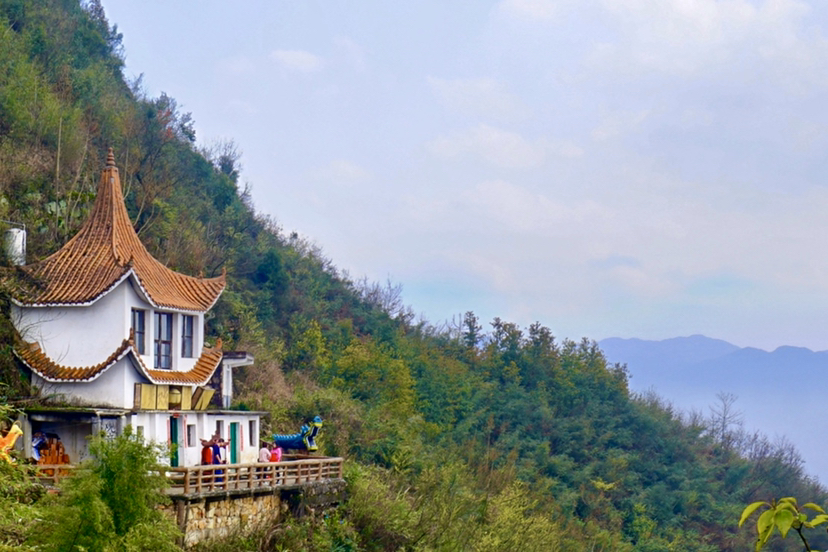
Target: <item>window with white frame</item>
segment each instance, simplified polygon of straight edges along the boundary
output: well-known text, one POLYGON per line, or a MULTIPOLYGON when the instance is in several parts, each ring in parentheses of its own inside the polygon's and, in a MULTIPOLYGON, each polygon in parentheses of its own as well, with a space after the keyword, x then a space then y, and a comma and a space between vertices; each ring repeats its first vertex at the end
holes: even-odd
POLYGON ((173 318, 171 313, 155 312, 155 352, 154 367, 157 369, 172 369, 172 360, 173 318))
POLYGON ((181 352, 181 356, 184 358, 193 358, 194 338, 194 316, 188 315, 182 315, 182 329, 181 352))
POLYGON ((131 326, 133 331, 133 337, 136 349, 139 354, 146 354, 146 340, 145 336, 146 330, 146 326, 145 319, 146 311, 141 309, 132 309, 132 322, 131 326))

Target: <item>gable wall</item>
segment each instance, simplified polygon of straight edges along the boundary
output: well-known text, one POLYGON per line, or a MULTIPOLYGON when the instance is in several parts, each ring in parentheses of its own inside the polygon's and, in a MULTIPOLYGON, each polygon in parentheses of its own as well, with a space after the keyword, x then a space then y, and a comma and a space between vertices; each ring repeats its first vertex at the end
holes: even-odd
MULTIPOLYGON (((145 310, 145 354, 141 355, 143 363, 152 369, 154 362, 154 308, 146 302, 130 277, 92 305, 72 307, 21 307, 14 305, 12 314, 15 325, 25 341, 39 343, 46 355, 54 361, 65 366, 79 367, 92 366, 104 361, 130 335, 132 308, 145 310)), ((185 313, 194 316, 193 358, 181 358, 181 332, 182 316, 180 312, 168 309, 157 310, 173 314, 173 370, 186 371, 193 368, 204 344, 203 313, 185 313)))
POLYGON ((84 307, 23 307, 13 306, 12 320, 25 341, 38 343, 49 358, 63 365, 79 367, 95 365, 107 359, 117 348, 128 335, 129 326, 128 315, 124 316, 127 291, 128 286, 122 283, 92 305, 84 307))

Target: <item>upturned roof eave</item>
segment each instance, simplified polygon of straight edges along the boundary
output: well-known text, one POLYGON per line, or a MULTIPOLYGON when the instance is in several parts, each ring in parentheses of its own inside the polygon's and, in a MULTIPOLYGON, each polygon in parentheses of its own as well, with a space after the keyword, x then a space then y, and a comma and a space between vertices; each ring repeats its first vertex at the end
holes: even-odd
POLYGON ((61 302, 57 301, 45 302, 30 302, 22 301, 14 297, 11 298, 12 302, 19 307, 41 308, 46 307, 86 307, 91 306, 114 290, 121 283, 129 277, 134 272, 133 268, 128 270, 107 287, 92 298, 88 300, 80 302, 61 302))

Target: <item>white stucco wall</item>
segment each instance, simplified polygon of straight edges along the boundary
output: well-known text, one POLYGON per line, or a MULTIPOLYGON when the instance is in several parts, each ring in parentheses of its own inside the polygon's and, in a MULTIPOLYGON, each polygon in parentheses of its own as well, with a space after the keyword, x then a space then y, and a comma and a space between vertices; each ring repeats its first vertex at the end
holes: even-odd
MULTIPOLYGON (((201 439, 209 440, 215 431, 217 421, 221 421, 223 427, 222 438, 228 440, 230 436, 230 423, 239 423, 240 439, 236 444, 238 453, 238 463, 252 463, 258 460, 260 422, 258 413, 243 412, 187 411, 140 411, 131 415, 131 422, 136 431, 139 426, 146 440, 170 446, 170 430, 171 416, 176 415, 179 426, 178 441, 179 466, 195 466, 201 463, 201 439), (195 425, 195 439, 187 439, 187 425, 195 425), (252 445, 249 436, 251 422, 253 422, 254 437, 252 445)), ((230 459, 229 451, 222 451, 228 463, 230 459)))
MULTIPOLYGON (((77 465, 89 456, 89 437, 103 431, 108 435, 114 436, 120 433, 128 422, 124 415, 124 411, 119 409, 63 409, 57 410, 40 409, 25 412, 20 419, 24 430, 24 442, 22 448, 27 458, 32 457, 33 453, 31 442, 35 431, 57 435, 64 448, 64 452, 68 455, 70 464, 77 465)), ((63 463, 58 459, 57 464, 63 463)))
POLYGON ((134 383, 148 383, 132 365, 132 361, 125 357, 118 361, 93 381, 86 382, 64 383, 49 382, 43 379, 36 374, 32 374, 32 383, 40 389, 43 395, 63 395, 68 402, 81 406, 92 406, 131 409, 134 404, 134 383))
MULTIPOLYGON (((132 278, 128 278, 96 302, 87 306, 63 307, 21 307, 13 305, 12 316, 16 327, 26 341, 39 343, 44 352, 54 361, 67 366, 91 366, 105 360, 130 334, 132 308, 145 310, 145 353, 141 358, 150 369, 154 366, 154 309, 145 299, 132 278)), ((158 309, 159 311, 173 314, 173 371, 187 371, 193 367, 204 344, 204 313, 158 309), (182 358, 181 333, 183 315, 194 316, 193 358, 182 358)))
POLYGON ((122 283, 99 300, 91 305, 84 307, 30 307, 22 308, 15 306, 12 311, 13 321, 25 341, 39 343, 43 351, 53 360, 63 365, 80 367, 96 365, 109 357, 128 335, 129 329, 129 319, 124 314, 128 287, 122 283))
POLYGON ((89 456, 88 448, 89 438, 92 434, 92 424, 71 424, 59 422, 43 422, 37 424, 38 430, 47 433, 52 433, 58 435, 66 453, 69 457, 69 463, 73 465, 77 465, 89 456))
MULTIPOLYGON (((107 429, 120 433, 127 425, 131 425, 135 433, 139 433, 148 441, 163 445, 169 450, 171 417, 175 415, 179 425, 179 439, 178 444, 179 466, 195 466, 201 463, 201 439, 209 439, 216 430, 216 425, 219 420, 224 429, 222 436, 225 440, 229 439, 230 423, 238 423, 243 442, 235 443, 239 450, 237 463, 253 463, 258 461, 260 421, 261 412, 211 411, 141 411, 129 412, 112 410, 79 409, 75 410, 36 411, 24 415, 23 427, 26 432, 26 442, 30 442, 34 430, 58 434, 73 465, 88 457, 88 436, 102 429, 107 429), (195 425, 195 438, 187 438, 187 425, 195 425)), ((222 450, 223 454, 229 463, 230 457, 228 451, 222 450)), ((169 463, 169 456, 159 459, 164 463, 169 463)), ((31 450, 27 449, 27 456, 31 455, 31 450)), ((25 442, 19 448, 24 448, 25 442)))

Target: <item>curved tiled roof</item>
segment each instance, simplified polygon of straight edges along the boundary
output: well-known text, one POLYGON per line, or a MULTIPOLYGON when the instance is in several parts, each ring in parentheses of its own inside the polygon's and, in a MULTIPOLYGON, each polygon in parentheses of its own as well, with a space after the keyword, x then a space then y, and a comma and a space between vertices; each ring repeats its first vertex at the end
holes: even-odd
POLYGON ((147 368, 134 348, 133 339, 125 339, 106 360, 93 366, 83 367, 72 367, 60 365, 47 356, 37 343, 19 343, 14 350, 17 356, 32 370, 47 381, 71 383, 92 381, 101 375, 123 357, 129 354, 137 369, 153 384, 203 385, 209 381, 222 359, 222 344, 220 338, 214 348, 204 347, 193 368, 187 371, 156 370, 147 368))
POLYGON ((84 367, 72 367, 60 365, 49 358, 37 343, 22 342, 13 350, 16 354, 29 368, 48 381, 53 382, 82 382, 94 380, 131 350, 132 344, 129 339, 125 339, 119 347, 104 361, 96 365, 84 367))
POLYGON ((143 366, 143 370, 147 376, 153 383, 160 384, 182 384, 203 385, 209 381, 222 359, 222 343, 220 338, 215 347, 211 348, 205 347, 196 362, 193 368, 185 372, 179 372, 168 370, 164 370, 150 369, 144 366, 140 356, 136 354, 134 358, 143 366))
POLYGON ((83 305, 91 303, 100 298, 130 274, 134 276, 148 299, 154 306, 201 312, 208 310, 215 302, 225 287, 225 276, 208 279, 190 277, 171 270, 152 257, 140 240, 132 225, 124 203, 118 170, 115 166, 113 153, 110 148, 106 166, 102 173, 95 205, 81 230, 58 251, 41 261, 22 267, 24 271, 42 285, 27 293, 17 293, 15 298, 22 304, 33 306, 64 305, 83 305))

